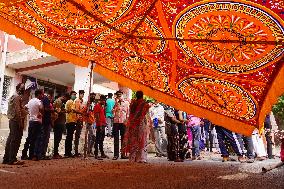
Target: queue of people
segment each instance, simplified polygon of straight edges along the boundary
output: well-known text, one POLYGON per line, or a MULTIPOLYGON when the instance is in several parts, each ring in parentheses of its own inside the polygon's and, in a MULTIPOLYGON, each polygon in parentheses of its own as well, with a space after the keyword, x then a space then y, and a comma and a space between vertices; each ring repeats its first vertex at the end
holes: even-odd
MULTIPOLYGON (((178 110, 154 100, 154 102, 148 102, 144 100, 144 96, 142 91, 136 91, 136 98, 130 101, 123 98, 123 92, 117 91, 113 100, 113 94, 108 94, 108 96, 101 95, 99 100, 96 99, 94 93, 89 94, 87 103, 83 101, 85 93, 82 89, 78 91, 78 98, 76 91, 72 91, 68 94, 60 95, 54 101, 52 91, 48 91, 46 94, 40 89, 35 90, 34 96, 27 104, 23 104, 22 99, 24 88, 23 83, 16 86, 16 94, 11 97, 9 101, 8 113, 10 133, 7 140, 3 164, 19 165, 23 164, 23 161, 18 161, 16 157, 18 152, 23 134, 24 121, 28 113, 29 121, 28 133, 21 158, 23 160, 34 160, 61 159, 63 157, 59 152, 59 145, 62 139, 63 134, 66 128, 65 150, 64 157, 66 158, 82 157, 79 147, 80 139, 83 127, 86 127, 87 133, 86 152, 88 156, 94 156, 95 159, 101 160, 109 157, 104 150, 104 141, 105 137, 113 137, 114 153, 112 160, 123 159, 128 159, 133 162, 147 163, 147 151, 148 141, 152 140, 155 144, 156 157, 165 157, 170 161, 181 162, 185 160, 203 160, 201 151, 205 150, 212 152, 213 147, 217 149, 223 158, 223 162, 231 160, 230 155, 234 154, 238 156, 238 161, 243 162, 253 163, 258 155, 258 160, 263 160, 266 158, 274 158, 271 151, 273 144, 270 135, 266 135, 268 154, 263 154, 264 144, 256 143, 254 139, 257 133, 250 136, 244 136, 230 131, 221 126, 215 125, 206 119, 200 118, 182 111, 178 110), (51 129, 54 133, 53 157, 48 157, 47 152, 51 129)), ((270 127, 269 123, 267 118, 265 127, 270 127)))

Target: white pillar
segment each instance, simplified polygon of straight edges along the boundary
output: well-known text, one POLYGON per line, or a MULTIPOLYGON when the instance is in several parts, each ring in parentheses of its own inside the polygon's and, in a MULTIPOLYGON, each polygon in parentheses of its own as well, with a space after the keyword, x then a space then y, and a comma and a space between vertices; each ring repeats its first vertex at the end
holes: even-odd
POLYGON ((22 82, 22 76, 20 74, 16 74, 12 77, 11 75, 12 79, 12 81, 10 89, 10 96, 14 94, 15 94, 16 90, 16 86, 20 83, 22 82))
POLYGON ((118 86, 120 91, 124 92, 123 93, 123 97, 126 99, 131 100, 132 98, 132 90, 126 87, 122 86, 119 84, 118 86))
POLYGON ((73 90, 77 92, 78 96, 79 94, 78 95, 79 90, 85 90, 84 101, 87 101, 89 92, 90 78, 90 68, 85 67, 75 66, 75 81, 74 85, 73 90))
POLYGON ((4 37, 4 44, 3 42, 4 46, 2 48, 1 43, 0 41, 0 51, 1 49, 0 58, 0 107, 2 103, 3 84, 4 82, 4 77, 6 62, 7 53, 8 41, 8 36, 5 32, 4 37))

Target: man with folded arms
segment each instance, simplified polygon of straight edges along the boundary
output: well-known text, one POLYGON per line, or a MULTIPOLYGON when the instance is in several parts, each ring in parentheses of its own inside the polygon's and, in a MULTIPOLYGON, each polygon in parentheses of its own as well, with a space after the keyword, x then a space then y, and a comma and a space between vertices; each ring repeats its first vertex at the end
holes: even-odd
MULTIPOLYGON (((113 160, 117 160, 119 156, 119 133, 121 137, 121 148, 122 146, 126 127, 125 124, 129 114, 129 103, 123 99, 121 90, 116 93, 117 96, 115 100, 115 105, 113 109, 114 121, 113 129, 114 141, 114 155, 113 160)), ((125 159, 127 158, 125 154, 121 154, 121 159, 125 159)))

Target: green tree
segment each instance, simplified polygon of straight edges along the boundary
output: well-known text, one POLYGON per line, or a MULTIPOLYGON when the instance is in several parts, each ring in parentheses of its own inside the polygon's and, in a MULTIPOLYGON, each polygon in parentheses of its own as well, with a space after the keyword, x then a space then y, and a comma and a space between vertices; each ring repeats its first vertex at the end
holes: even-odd
POLYGON ((284 120, 284 95, 283 95, 279 97, 278 102, 274 105, 272 109, 273 113, 283 120, 284 120))
MULTIPOLYGON (((144 99, 147 101, 154 102, 154 99, 148 96, 144 95, 144 99)), ((136 98, 135 95, 136 95, 136 91, 133 91, 132 94, 132 99, 136 98)))
POLYGON ((277 103, 273 106, 272 111, 275 116, 277 122, 277 126, 278 125, 280 130, 284 130, 284 95, 280 96, 277 103))

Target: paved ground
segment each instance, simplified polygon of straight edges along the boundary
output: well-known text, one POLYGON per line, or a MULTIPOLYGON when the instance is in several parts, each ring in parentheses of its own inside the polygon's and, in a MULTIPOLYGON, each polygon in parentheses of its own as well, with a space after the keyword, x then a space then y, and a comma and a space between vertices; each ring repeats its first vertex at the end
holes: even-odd
POLYGON ((129 163, 127 160, 114 161, 110 160, 99 161, 92 158, 85 160, 79 158, 58 160, 42 161, 37 162, 27 161, 25 165, 16 167, 14 166, 0 165, 0 188, 23 189, 31 189, 46 188, 51 189, 76 188, 80 189, 97 188, 114 189, 126 188, 137 189, 141 188, 145 189, 156 188, 166 189, 171 188, 175 189, 200 188, 247 188, 251 189, 255 188, 260 189, 260 188, 279 189, 284 188, 284 167, 264 174, 261 173, 261 166, 275 163, 275 161, 257 162, 253 164, 243 164, 236 162, 223 163, 218 159, 195 161, 189 161, 181 163, 172 163, 160 158, 150 157, 148 164, 129 163))
MULTIPOLYGON (((213 153, 203 153, 204 160, 198 161, 186 161, 182 163, 177 163, 169 162, 164 158, 156 158, 153 154, 149 154, 149 164, 130 163, 126 160, 113 161, 109 159, 103 161, 99 161, 92 158, 85 160, 79 158, 33 162, 34 161, 26 161, 24 166, 18 166, 0 165, 0 189, 27 189, 35 189, 46 188, 51 189, 78 188, 87 189, 92 188, 96 189, 103 188, 114 188, 118 189, 122 188, 126 189, 130 188, 137 189, 141 188, 146 189, 158 188, 164 189, 171 188, 175 189, 200 188, 222 188, 226 189, 237 188, 247 188, 251 189, 255 188, 284 189, 284 167, 272 171, 264 174, 260 173, 263 166, 268 166, 280 162, 279 158, 272 160, 268 160, 261 162, 257 161, 252 164, 233 162, 222 163, 219 154, 213 153)), ((0 128, 0 162, 2 159, 6 138, 8 134, 7 126, 0 128)), ((113 155, 113 146, 112 139, 106 137, 105 144, 105 150, 111 158, 113 155)), ((49 148, 49 152, 52 153, 53 139, 53 134, 51 134, 49 148)), ((64 137, 60 146, 60 150, 62 155, 64 148, 64 137)), ((22 143, 23 144, 27 134, 25 131, 22 143)), ((21 146, 18 156, 21 155, 22 146, 21 146)))

